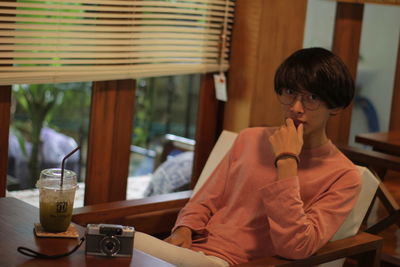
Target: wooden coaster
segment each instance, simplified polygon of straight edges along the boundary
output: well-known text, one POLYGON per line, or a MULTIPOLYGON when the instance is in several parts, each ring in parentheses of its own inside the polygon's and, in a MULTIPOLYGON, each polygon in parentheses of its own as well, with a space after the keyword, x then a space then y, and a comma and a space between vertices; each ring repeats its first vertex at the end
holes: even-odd
POLYGON ((43 228, 40 223, 35 223, 34 226, 34 231, 36 236, 39 237, 47 237, 66 238, 79 238, 79 234, 76 228, 73 224, 70 224, 68 228, 65 232, 60 232, 56 233, 46 232, 43 228))

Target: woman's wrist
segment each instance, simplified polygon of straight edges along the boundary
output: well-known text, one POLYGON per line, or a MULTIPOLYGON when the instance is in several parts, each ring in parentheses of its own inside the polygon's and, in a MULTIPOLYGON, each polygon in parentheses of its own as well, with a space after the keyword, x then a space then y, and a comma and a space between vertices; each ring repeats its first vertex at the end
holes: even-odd
POLYGON ((174 232, 178 232, 183 234, 192 235, 192 231, 189 227, 185 226, 180 226, 176 228, 174 232))
POLYGON ((280 179, 282 179, 295 176, 297 175, 297 171, 298 165, 297 161, 293 158, 289 157, 285 158, 283 158, 277 161, 276 163, 277 165, 276 166, 279 180, 280 179))
POLYGON ((295 154, 290 152, 283 152, 279 154, 275 157, 275 159, 274 164, 277 169, 279 161, 287 159, 294 159, 298 166, 299 162, 300 164, 300 160, 298 156, 298 155, 295 154))

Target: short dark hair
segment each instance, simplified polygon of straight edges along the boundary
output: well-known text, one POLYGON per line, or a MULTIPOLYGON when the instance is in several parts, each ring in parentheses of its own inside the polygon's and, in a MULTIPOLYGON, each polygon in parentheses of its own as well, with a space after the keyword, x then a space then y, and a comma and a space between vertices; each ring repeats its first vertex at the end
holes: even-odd
POLYGON ((323 48, 315 47, 298 50, 290 56, 280 65, 275 74, 274 86, 276 93, 281 94, 284 88, 291 89, 296 91, 305 90, 319 97, 330 109, 340 107, 345 108, 350 104, 354 96, 355 87, 353 79, 349 71, 341 59, 330 51, 323 48))

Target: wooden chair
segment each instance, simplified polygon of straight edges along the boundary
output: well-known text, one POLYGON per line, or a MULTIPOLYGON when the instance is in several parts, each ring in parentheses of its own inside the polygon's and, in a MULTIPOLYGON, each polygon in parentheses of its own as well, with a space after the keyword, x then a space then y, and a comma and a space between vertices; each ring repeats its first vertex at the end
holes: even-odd
MULTIPOLYGON (((368 167, 373 172, 384 175, 388 170, 400 171, 400 157, 374 151, 367 150, 351 147, 347 145, 338 145, 339 149, 350 159, 356 164, 368 167)), ((367 226, 363 231, 374 234, 378 234, 391 225, 396 223, 400 227, 400 208, 397 202, 391 195, 385 185, 382 182, 380 183, 373 201, 380 200, 387 212, 387 216, 370 226, 367 226)), ((371 205, 366 217, 367 217, 373 205, 371 205)))
POLYGON ((194 151, 195 144, 195 140, 190 139, 175 135, 169 134, 165 134, 161 142, 161 150, 156 152, 156 155, 153 170, 156 170, 158 166, 162 163, 167 160, 168 155, 174 150, 187 151, 194 151))
MULTIPOLYGON (((228 132, 224 131, 221 135, 209 157, 197 183, 193 191, 186 191, 145 198, 143 199, 120 201, 94 205, 74 209, 73 218, 74 222, 84 226, 88 223, 117 223, 125 225, 132 225, 139 231, 161 237, 168 233, 173 226, 179 211, 189 199, 192 194, 195 194, 228 150, 236 137, 235 133, 228 132)), ((353 258, 358 261, 359 266, 379 266, 380 256, 383 238, 363 232, 356 234, 364 216, 353 210, 346 220, 349 224, 344 224, 332 240, 311 257, 301 260, 288 260, 277 257, 268 257, 240 265, 238 266, 309 266, 324 263, 332 264, 333 260, 349 257, 353 258)), ((379 183, 370 172, 366 168, 360 167, 360 171, 367 175, 368 179, 372 177, 372 183, 368 182, 369 186, 363 186, 362 190, 367 197, 367 200, 358 201, 357 208, 363 214, 365 214, 372 200, 379 183)), ((340 266, 341 263, 335 262, 340 266)))

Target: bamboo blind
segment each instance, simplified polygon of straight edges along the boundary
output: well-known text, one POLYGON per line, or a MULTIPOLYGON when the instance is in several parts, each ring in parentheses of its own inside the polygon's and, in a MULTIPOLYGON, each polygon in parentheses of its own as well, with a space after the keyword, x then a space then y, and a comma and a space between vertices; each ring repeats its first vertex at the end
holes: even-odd
POLYGON ((234 12, 234 0, 161 0, 155 1, 141 0, 0 0, 0 85, 18 84, 93 81, 208 72, 228 69, 229 44, 234 12))

